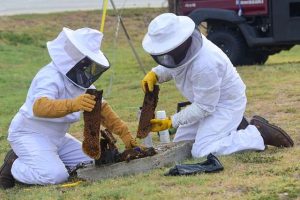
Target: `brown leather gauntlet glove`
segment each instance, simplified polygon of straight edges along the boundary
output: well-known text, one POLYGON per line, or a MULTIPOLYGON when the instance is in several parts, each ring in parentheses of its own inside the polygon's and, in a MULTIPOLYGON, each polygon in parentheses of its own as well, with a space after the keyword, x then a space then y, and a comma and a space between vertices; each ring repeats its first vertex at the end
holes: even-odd
POLYGON ((128 149, 140 146, 138 144, 131 134, 125 122, 121 120, 119 116, 115 113, 107 102, 103 101, 102 104, 101 112, 102 124, 111 132, 117 135, 118 135, 125 145, 125 148, 128 149))
POLYGON ((33 108, 33 112, 35 116, 39 117, 48 118, 57 118, 66 116, 68 114, 82 110, 82 111, 86 111, 91 112, 94 107, 96 102, 95 101, 95 96, 88 94, 83 94, 73 99, 50 99, 46 97, 42 97, 38 99, 34 102, 33 108))

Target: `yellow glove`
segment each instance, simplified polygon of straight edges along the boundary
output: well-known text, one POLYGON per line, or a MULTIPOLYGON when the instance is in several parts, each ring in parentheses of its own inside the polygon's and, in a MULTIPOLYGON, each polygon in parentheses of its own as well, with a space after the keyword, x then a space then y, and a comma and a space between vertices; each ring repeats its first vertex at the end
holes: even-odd
POLYGON ((34 103, 33 108, 33 112, 35 116, 39 117, 48 118, 54 118, 63 117, 70 113, 79 111, 80 110, 91 112, 94 107, 96 102, 95 101, 95 96, 88 94, 84 94, 72 99, 63 99, 55 100, 46 98, 48 97, 44 97, 37 99, 34 103))
POLYGON ((144 92, 146 92, 146 83, 148 86, 148 88, 150 92, 152 92, 154 88, 154 86, 157 82, 158 78, 156 74, 152 71, 151 71, 147 73, 143 79, 141 83, 141 86, 144 92))
POLYGON ((167 119, 153 119, 150 121, 151 125, 151 130, 152 132, 156 132, 168 129, 172 127, 172 122, 170 118, 165 118, 167 119))

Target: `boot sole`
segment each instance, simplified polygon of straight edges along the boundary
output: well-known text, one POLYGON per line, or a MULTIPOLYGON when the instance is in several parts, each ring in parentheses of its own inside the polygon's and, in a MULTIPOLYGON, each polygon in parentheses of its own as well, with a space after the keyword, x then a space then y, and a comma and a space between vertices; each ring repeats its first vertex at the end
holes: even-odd
POLYGON ((253 123, 253 121, 257 120, 258 121, 261 123, 265 123, 269 126, 277 130, 287 139, 290 144, 290 147, 293 147, 294 145, 294 143, 290 136, 282 129, 279 127, 269 123, 267 120, 262 117, 258 116, 254 116, 251 120, 250 122, 251 126, 253 123))

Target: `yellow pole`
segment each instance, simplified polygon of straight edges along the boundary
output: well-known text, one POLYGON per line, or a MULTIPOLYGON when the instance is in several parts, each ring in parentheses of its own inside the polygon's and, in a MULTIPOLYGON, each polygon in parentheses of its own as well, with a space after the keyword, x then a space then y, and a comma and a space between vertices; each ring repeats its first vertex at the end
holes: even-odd
POLYGON ((73 187, 78 185, 83 181, 79 181, 72 183, 68 183, 60 185, 60 188, 66 188, 73 187))
POLYGON ((106 12, 108 4, 108 0, 103 0, 103 9, 101 10, 103 10, 102 14, 102 18, 101 22, 100 31, 101 32, 103 33, 104 29, 104 27, 106 16, 106 12))

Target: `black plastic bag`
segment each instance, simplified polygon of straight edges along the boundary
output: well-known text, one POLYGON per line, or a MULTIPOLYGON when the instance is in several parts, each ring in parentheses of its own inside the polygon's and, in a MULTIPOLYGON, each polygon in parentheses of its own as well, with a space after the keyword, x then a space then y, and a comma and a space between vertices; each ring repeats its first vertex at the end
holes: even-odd
POLYGON ((203 162, 194 164, 188 164, 176 165, 172 168, 170 169, 168 173, 164 174, 167 176, 175 176, 188 175, 192 175, 200 173, 209 173, 222 171, 224 169, 221 163, 218 159, 217 157, 212 154, 210 154, 207 156, 207 160, 203 162))

